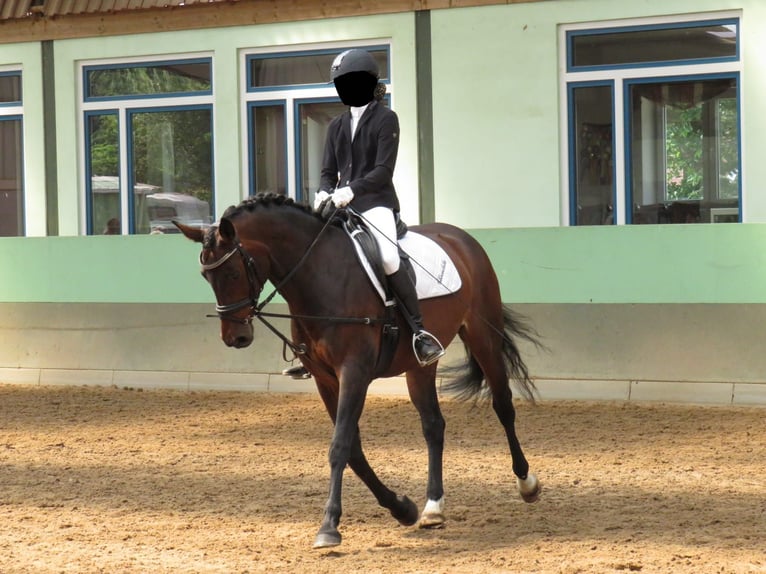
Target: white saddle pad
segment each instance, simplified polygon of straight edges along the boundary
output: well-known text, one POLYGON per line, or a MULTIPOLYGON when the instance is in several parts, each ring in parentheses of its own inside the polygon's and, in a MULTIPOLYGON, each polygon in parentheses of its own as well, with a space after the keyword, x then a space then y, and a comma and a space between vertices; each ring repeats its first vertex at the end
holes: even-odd
MULTIPOLYGON (((462 281, 454 264, 442 247, 431 239, 423 235, 409 230, 399 242, 400 247, 410 258, 416 277, 416 288, 419 299, 424 299, 447 295, 458 291, 462 285, 462 281)), ((385 302, 385 290, 375 275, 370 264, 356 240, 352 240, 359 261, 382 300, 385 302)))

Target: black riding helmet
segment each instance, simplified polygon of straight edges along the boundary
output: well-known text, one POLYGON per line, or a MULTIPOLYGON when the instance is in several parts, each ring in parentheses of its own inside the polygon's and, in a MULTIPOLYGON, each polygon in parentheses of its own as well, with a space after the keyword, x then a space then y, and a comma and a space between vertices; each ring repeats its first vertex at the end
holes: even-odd
POLYGON ((372 55, 362 49, 352 49, 341 53, 336 57, 331 66, 331 78, 336 88, 337 93, 344 104, 350 106, 362 106, 373 100, 379 76, 379 67, 372 55))

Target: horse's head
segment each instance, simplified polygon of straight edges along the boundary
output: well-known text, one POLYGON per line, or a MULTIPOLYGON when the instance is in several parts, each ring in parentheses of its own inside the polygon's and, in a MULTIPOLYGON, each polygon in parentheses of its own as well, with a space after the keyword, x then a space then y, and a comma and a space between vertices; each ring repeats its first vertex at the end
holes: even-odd
POLYGON ((202 251, 200 255, 201 272, 212 288, 216 297, 216 310, 221 322, 221 338, 227 346, 241 348, 249 346, 253 340, 252 316, 264 283, 256 271, 256 263, 250 253, 244 248, 230 219, 222 217, 218 225, 205 230, 173 222, 187 238, 202 244, 202 251))

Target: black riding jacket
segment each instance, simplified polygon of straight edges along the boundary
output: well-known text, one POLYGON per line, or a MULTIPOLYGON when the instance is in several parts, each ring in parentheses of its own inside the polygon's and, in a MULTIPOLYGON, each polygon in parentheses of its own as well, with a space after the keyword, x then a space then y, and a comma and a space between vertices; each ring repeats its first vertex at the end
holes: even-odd
POLYGON ((330 192, 339 187, 349 186, 355 194, 350 205, 360 212, 376 207, 386 207, 399 212, 399 203, 392 179, 398 152, 399 136, 399 126, 397 114, 374 99, 368 106, 359 120, 352 143, 351 134, 351 113, 348 111, 334 118, 329 125, 325 145, 320 184, 320 189, 330 192))

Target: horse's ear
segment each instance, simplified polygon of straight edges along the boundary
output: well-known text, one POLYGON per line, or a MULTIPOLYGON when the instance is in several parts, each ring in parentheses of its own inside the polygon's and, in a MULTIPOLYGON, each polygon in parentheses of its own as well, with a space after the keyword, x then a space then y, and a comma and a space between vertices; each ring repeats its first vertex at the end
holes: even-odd
POLYGON ((205 233, 204 229, 198 227, 194 227, 183 224, 173 219, 172 223, 189 239, 202 244, 205 233))
POLYGON ((236 237, 236 229, 230 219, 226 217, 221 217, 219 224, 218 232, 222 239, 226 241, 234 241, 236 237))

